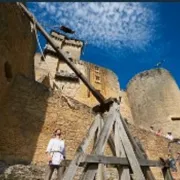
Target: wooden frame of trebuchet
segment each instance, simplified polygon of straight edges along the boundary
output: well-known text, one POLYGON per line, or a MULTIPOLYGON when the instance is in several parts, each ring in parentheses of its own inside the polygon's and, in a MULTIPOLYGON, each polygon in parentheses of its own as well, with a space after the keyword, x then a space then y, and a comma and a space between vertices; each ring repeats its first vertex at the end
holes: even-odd
POLYGON ((61 175, 63 180, 71 180, 75 178, 78 169, 80 166, 83 170, 79 180, 92 180, 96 179, 101 180, 107 180, 106 172, 106 168, 114 166, 117 170, 117 176, 119 180, 156 180, 153 174, 151 171, 150 167, 157 167, 162 168, 163 175, 165 180, 173 180, 169 167, 162 158, 160 161, 149 160, 145 152, 137 138, 135 139, 131 134, 124 119, 121 116, 119 103, 121 102, 116 99, 110 98, 106 101, 102 94, 95 89, 86 78, 76 67, 70 60, 63 51, 64 50, 59 49, 45 30, 28 10, 22 3, 17 2, 18 7, 20 8, 34 26, 36 28, 42 33, 48 42, 55 50, 59 59, 64 60, 75 73, 84 83, 94 96, 100 104, 92 109, 95 113, 95 118, 90 127, 85 138, 82 141, 77 149, 73 160, 69 161, 68 160, 64 160, 61 165, 63 166, 67 166, 65 172, 61 175), (113 155, 114 156, 104 156, 105 145, 108 143, 113 155), (92 150, 90 155, 86 153, 88 148, 93 138, 95 143, 93 145, 92 150))

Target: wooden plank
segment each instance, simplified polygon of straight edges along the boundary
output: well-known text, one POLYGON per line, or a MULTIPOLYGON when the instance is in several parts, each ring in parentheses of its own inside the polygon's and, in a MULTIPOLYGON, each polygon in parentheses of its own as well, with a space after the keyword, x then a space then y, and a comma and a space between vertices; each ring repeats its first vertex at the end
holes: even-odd
POLYGON ((79 163, 83 157, 83 155, 85 152, 88 146, 91 139, 93 138, 98 127, 100 122, 100 116, 98 113, 95 117, 95 119, 92 124, 86 136, 83 140, 81 144, 79 146, 76 152, 76 154, 74 158, 74 160, 72 160, 69 166, 66 170, 64 174, 64 176, 62 180, 72 180, 76 172, 79 165, 79 163))
MULTIPOLYGON (((139 141, 137 143, 137 138, 132 137, 131 133, 130 133, 126 123, 122 117, 121 118, 123 125, 128 137, 129 138, 132 145, 138 158, 141 159, 146 159, 146 161, 148 157, 147 156, 144 149, 143 148, 139 141)), ((149 167, 143 167, 143 169, 142 169, 144 173, 146 179, 149 180, 155 180, 154 176, 151 171, 149 167)))
MULTIPOLYGON (((107 165, 112 165, 112 166, 108 166, 106 167, 110 167, 115 166, 113 165, 129 166, 129 163, 127 158, 124 158, 112 156, 95 155, 84 155, 81 161, 79 166, 85 166, 83 165, 89 163, 93 164, 97 164, 101 163, 107 165)), ((144 167, 148 166, 155 167, 163 167, 162 163, 160 161, 150 160, 144 160, 140 159, 139 162, 140 166, 144 167)), ((71 162, 71 160, 63 160, 63 163, 62 161, 61 166, 69 166, 71 162)))
MULTIPOLYGON (((113 125, 116 120, 117 116, 117 109, 120 107, 116 105, 118 104, 114 102, 111 106, 109 111, 105 117, 105 119, 106 119, 103 127, 99 137, 97 141, 97 143, 94 149, 93 154, 102 154, 104 151, 105 145, 107 141, 111 131, 113 125)), ((87 165, 84 171, 86 173, 82 176, 81 180, 93 180, 96 174, 98 166, 97 164, 90 164, 92 165, 87 165)))
MULTIPOLYGON (((137 138, 133 138, 139 149, 138 151, 141 153, 137 155, 142 156, 141 160, 142 159, 143 160, 147 160, 148 158, 146 153, 145 152, 145 151, 140 142, 137 138)), ((155 180, 155 178, 149 166, 145 167, 142 168, 144 169, 142 169, 147 180, 155 180)))
POLYGON ((95 132, 94 139, 93 149, 94 149, 96 144, 97 144, 97 141, 99 137, 102 127, 102 118, 100 115, 99 119, 98 126, 95 132))
MULTIPOLYGON (((104 164, 98 164, 98 169, 96 177, 96 180, 106 180, 106 168, 104 164)), ((102 118, 100 120, 100 124, 99 124, 97 137, 101 136, 100 135, 100 133, 103 127, 104 123, 104 122, 102 118)), ((97 140, 96 138, 96 142, 97 144, 97 140)))
MULTIPOLYGON (((122 144, 119 132, 119 129, 117 124, 118 122, 115 123, 114 134, 114 140, 115 144, 116 156, 119 157, 125 158, 126 156, 123 145, 122 144)), ((130 174, 129 167, 123 167, 118 166, 118 168, 119 180, 130 180, 130 174)), ((129 162, 128 163, 129 165, 129 162)))
MULTIPOLYGON (((111 156, 95 155, 86 155, 85 157, 84 155, 84 159, 80 162, 83 163, 91 163, 93 164, 97 163, 97 164, 99 163, 109 165, 114 165, 129 166, 129 162, 127 158, 128 157, 119 157, 111 156)), ((150 160, 144 160, 140 159, 139 162, 140 165, 146 167, 146 166, 157 167, 162 167, 162 166, 160 161, 150 160)))
POLYGON ((118 123, 117 124, 119 128, 119 130, 120 138, 121 138, 124 149, 129 162, 132 170, 134 174, 135 179, 140 180, 145 180, 145 178, 138 161, 131 144, 129 139, 124 128, 123 123, 122 125, 122 120, 120 118, 120 113, 117 120, 118 123))
POLYGON ((106 168, 104 164, 98 164, 98 170, 96 176, 96 180, 106 180, 107 179, 106 172, 106 168))
POLYGON ((109 112, 108 112, 106 117, 104 118, 106 119, 103 127, 97 142, 97 144, 95 148, 93 153, 96 154, 102 154, 104 151, 105 145, 107 141, 109 136, 112 129, 112 127, 115 121, 116 121, 117 115, 117 105, 118 104, 114 103, 113 104, 111 107, 109 112))
POLYGON ((164 180, 174 180, 174 179, 171 173, 170 168, 166 167, 164 167, 162 171, 163 171, 164 180))
MULTIPOLYGON (((115 148, 114 139, 113 135, 111 133, 108 139, 108 144, 111 150, 113 155, 116 156, 115 148)), ((104 121, 102 118, 101 121, 102 127, 104 125, 104 121)))

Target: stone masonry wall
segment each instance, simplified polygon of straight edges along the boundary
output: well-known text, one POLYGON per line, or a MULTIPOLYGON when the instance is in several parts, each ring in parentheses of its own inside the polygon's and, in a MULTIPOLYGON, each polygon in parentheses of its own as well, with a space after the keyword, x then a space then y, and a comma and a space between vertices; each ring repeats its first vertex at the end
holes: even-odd
POLYGON ((11 90, 8 94, 4 99, 3 103, 0 104, 0 118, 1 116, 0 125, 0 132, 1 136, 0 141, 1 146, 0 147, 0 159, 8 162, 9 163, 16 163, 20 162, 29 163, 33 158, 34 154, 36 150, 37 141, 43 125, 46 113, 47 107, 47 100, 49 96, 49 92, 47 88, 31 79, 21 75, 17 75, 14 80, 10 87, 11 90))
MULTIPOLYGON (((144 129, 142 129, 137 126, 131 125, 129 124, 128 126, 133 136, 138 138, 140 141, 142 145, 145 150, 148 157, 148 159, 155 160, 159 160, 160 157, 167 159, 168 157, 168 146, 169 140, 166 139, 166 138, 154 135, 156 134, 151 132, 144 129)), ((156 180, 163 180, 163 178, 162 173, 160 168, 151 168, 156 180)), ((177 155, 177 152, 179 152, 180 146, 180 144, 171 143, 170 148, 171 146, 172 154, 176 159, 177 155)), ((179 179, 180 177, 180 172, 178 172, 179 174, 179 179)))
POLYGON ((134 121, 138 126, 149 129, 150 126, 154 126, 156 130, 162 128, 164 135, 168 132, 172 132, 175 137, 179 137, 180 121, 178 120, 175 121, 171 120, 171 117, 180 117, 180 92, 178 87, 175 81, 171 75, 167 70, 159 68, 161 69, 154 69, 142 72, 135 76, 129 83, 127 88, 127 92, 131 109, 134 121))
MULTIPOLYGON (((61 128, 66 145, 67 157, 68 159, 72 159, 76 149, 86 133, 94 117, 89 107, 75 100, 66 97, 57 92, 50 93, 48 89, 43 85, 23 76, 18 75, 11 86, 11 91, 6 99, 5 103, 1 104, 0 109, 1 109, 0 116, 2 118, 0 122, 0 131, 1 135, 0 142, 0 160, 4 160, 10 164, 21 163, 29 163, 31 162, 39 164, 46 164, 47 162, 45 152, 48 142, 52 135, 52 132, 57 128, 61 128)), ((129 127, 133 135, 138 137, 141 141, 150 159, 157 159, 160 157, 166 157, 168 152, 167 145, 168 141, 162 137, 158 137, 149 132, 129 124, 129 127)), ((173 145, 173 152, 176 153, 179 147, 177 145, 173 145)), ((154 170, 160 180, 161 175, 160 170, 154 170)))
POLYGON ((52 132, 57 128, 62 128, 63 137, 66 141, 67 149, 67 158, 72 158, 76 148, 81 141, 87 130, 92 120, 91 110, 87 106, 80 103, 74 100, 68 100, 62 97, 58 92, 54 92, 54 94, 50 94, 47 88, 43 85, 23 76, 17 76, 11 87, 11 91, 7 97, 5 103, 1 104, 0 109, 1 109, 0 114, 1 119, 0 124, 0 131, 1 135, 0 142, 0 159, 8 162, 9 163, 17 163, 21 162, 28 163, 32 162, 41 163, 46 163, 46 158, 45 151, 49 140, 52 136, 52 132))
POLYGON ((133 118, 129 102, 127 95, 128 94, 124 91, 120 91, 121 102, 120 105, 120 112, 123 118, 127 119, 128 122, 132 124, 134 124, 133 118))
POLYGON ((0 3, 0 25, 1 23, 0 30, 0 88, 0 98, 3 97, 7 90, 17 73, 21 73, 28 76, 29 77, 34 78, 34 66, 33 59, 36 47, 35 40, 34 32, 31 31, 30 22, 16 4, 17 3, 0 3))

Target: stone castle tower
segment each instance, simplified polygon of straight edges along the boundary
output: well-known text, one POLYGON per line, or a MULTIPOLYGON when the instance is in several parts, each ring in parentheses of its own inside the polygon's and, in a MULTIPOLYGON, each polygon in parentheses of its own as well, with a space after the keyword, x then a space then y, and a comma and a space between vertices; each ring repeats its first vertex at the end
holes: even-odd
MULTIPOLYGON (((36 80, 43 83, 50 88, 54 90, 61 90, 64 94, 88 105, 91 106, 95 105, 97 102, 86 87, 76 75, 68 66, 66 63, 61 60, 59 61, 53 48, 47 43, 44 49, 45 61, 43 59, 40 54, 36 54, 35 59, 35 68, 36 80)), ((50 35, 59 48, 69 55, 69 58, 76 66, 85 76, 92 84, 95 88, 101 92, 105 97, 119 97, 120 88, 117 77, 112 71, 106 69, 90 63, 80 60, 82 50, 84 45, 83 41, 71 38, 68 37, 60 33, 55 31, 51 31, 50 35)))
POLYGON ((151 125, 157 129, 162 129, 163 133, 171 132, 176 137, 180 137, 180 92, 178 87, 175 81, 171 75, 167 70, 161 68, 159 69, 153 69, 139 73, 134 77, 132 79, 129 83, 127 87, 127 93, 131 110, 132 112, 134 123, 139 126, 148 129, 151 125))
MULTIPOLYGON (((164 69, 154 69, 142 72, 133 77, 129 83, 125 92, 120 89, 117 77, 112 71, 87 62, 82 60, 81 59, 81 53, 84 45, 83 41, 67 37, 67 36, 55 31, 51 31, 50 35, 56 43, 58 47, 66 52, 70 59, 82 73, 83 73, 96 89, 100 91, 106 98, 111 97, 117 97, 122 96, 120 108, 122 116, 128 120, 131 124, 135 124, 142 128, 149 129, 151 125, 156 129, 162 129, 165 134, 170 131, 176 136, 179 136, 179 132, 180 124, 179 126, 180 112, 180 100, 179 89, 176 83, 168 71, 164 69)), ((44 49, 45 62, 39 53, 35 55, 35 76, 37 81, 43 83, 51 89, 56 91, 57 90, 63 92, 64 94, 85 104, 92 107, 98 102, 96 100, 82 82, 68 66, 68 65, 61 60, 59 61, 53 48, 47 43, 44 49)))

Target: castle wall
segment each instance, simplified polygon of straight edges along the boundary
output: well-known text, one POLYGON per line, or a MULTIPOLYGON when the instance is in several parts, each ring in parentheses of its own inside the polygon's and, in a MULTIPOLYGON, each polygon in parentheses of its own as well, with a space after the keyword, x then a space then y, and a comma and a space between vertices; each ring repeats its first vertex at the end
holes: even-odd
POLYGON ((33 80, 24 76, 17 75, 14 80, 10 87, 11 91, 9 91, 8 96, 5 96, 4 101, 0 106, 0 118, 1 116, 0 125, 0 132, 1 136, 0 141, 1 146, 0 147, 0 159, 5 161, 9 163, 18 163, 23 162, 27 163, 32 160, 37 147, 36 146, 39 135, 41 132, 44 121, 46 115, 47 107, 47 100, 49 96, 49 92, 47 88, 41 84, 36 82, 33 80))
MULTIPOLYGON (((169 154, 168 148, 169 140, 168 140, 163 137, 157 136, 153 133, 144 129, 142 129, 137 126, 131 125, 129 124, 128 126, 130 131, 133 136, 138 138, 140 141, 148 157, 148 159, 153 160, 159 160, 160 157, 166 159, 168 158, 168 152, 169 154)), ((156 180, 162 180, 164 179, 162 173, 161 168, 157 168, 153 167, 151 169, 154 175, 156 180)), ((173 157, 176 158, 177 156, 177 152, 179 152, 180 144, 172 143, 171 142, 170 148, 172 152, 173 157)), ((179 173, 179 178, 180 176, 180 171, 179 173)))
POLYGON ((163 69, 153 69, 151 70, 142 72, 135 76, 129 83, 127 88, 127 92, 133 116, 134 121, 138 126, 148 128, 153 125, 155 129, 162 128, 164 135, 168 132, 172 132, 174 136, 179 137, 180 121, 172 121, 170 117, 180 117, 180 96, 179 89, 175 81, 167 70, 163 69))
POLYGON ((83 47, 78 47, 67 44, 63 44, 62 49, 62 50, 67 51, 68 51, 73 58, 79 60, 80 58, 81 52, 81 48, 83 47))
POLYGON ((1 121, 0 122, 0 131, 1 135, 0 142, 0 160, 4 160, 9 163, 30 163, 31 161, 35 163, 47 163, 45 152, 49 139, 52 137, 52 133, 57 127, 62 129, 63 138, 65 139, 67 147, 67 158, 72 158, 75 152, 75 150, 85 135, 87 130, 88 129, 93 117, 90 108, 74 100, 67 99, 63 97, 56 91, 52 95, 45 86, 30 79, 24 76, 17 76, 11 86, 11 90, 4 104, 0 106, 1 111, 0 112, 1 121))
POLYGON ((134 124, 133 118, 129 102, 129 100, 127 96, 127 92, 124 91, 120 91, 121 102, 120 105, 120 112, 123 118, 127 120, 130 124, 134 124))
MULTIPOLYGON (((11 91, 4 104, 0 106, 1 111, 0 115, 2 119, 0 122, 0 131, 1 135, 0 142, 0 160, 3 160, 11 164, 20 163, 29 163, 31 162, 39 164, 46 164, 47 162, 45 151, 49 140, 52 136, 52 132, 57 128, 61 128, 63 138, 66 144, 67 159, 72 159, 74 155, 75 151, 87 132, 90 125, 94 118, 91 108, 73 99, 64 97, 56 91, 51 94, 45 86, 30 79, 24 76, 17 76, 11 86, 11 91)), ((166 158, 168 153, 168 141, 162 137, 158 137, 151 133, 136 126, 128 125, 132 135, 138 137, 145 149, 149 159, 158 160, 160 156, 166 158)), ((162 175, 159 169, 155 168, 153 171, 159 180, 162 175)), ((172 144, 172 149, 174 156, 180 147, 176 144, 172 144)), ((106 149, 106 155, 110 154, 108 149, 106 149)))
POLYGON ((35 43, 35 37, 33 32, 31 32, 30 22, 29 21, 16 4, 17 3, 0 3, 0 24, 1 22, 0 31, 0 88, 0 98, 3 97, 12 81, 16 75, 16 74, 20 73, 32 78, 34 78, 34 66, 33 59, 35 51, 36 46, 35 43))
MULTIPOLYGON (((1 136, 0 141, 0 160, 3 160, 11 164, 20 163, 29 163, 31 162, 39 164, 46 164, 47 162, 45 151, 49 140, 52 136, 52 132, 57 128, 62 128, 62 138, 65 139, 67 155, 67 159, 72 159, 76 149, 84 137, 94 117, 92 113, 91 108, 73 99, 62 96, 56 91, 50 93, 46 87, 40 83, 38 83, 31 79, 24 76, 17 76, 11 86, 11 90, 4 104, 0 106, 0 115, 1 119, 0 124, 0 132, 1 136)), ((162 137, 158 137, 151 133, 136 126, 128 125, 132 135, 138 137, 141 141, 149 158, 158 160, 160 156, 166 158, 168 153, 168 141, 162 137)), ((160 169, 152 169, 158 180, 162 177, 160 169)), ((174 156, 180 147, 176 144, 172 144, 172 149, 174 156)), ((108 149, 106 149, 106 155, 110 154, 108 149)))
MULTIPOLYGON (((72 57, 73 57, 73 60, 79 60, 81 55, 81 51, 83 47, 83 42, 79 40, 75 39, 73 39, 69 38, 62 34, 56 31, 51 31, 50 36, 51 34, 52 39, 57 46, 65 52, 72 57)), ((55 52, 53 48, 50 46, 52 45, 46 44, 46 50, 49 49, 55 52)))
POLYGON ((52 32, 51 35, 53 40, 57 45, 60 49, 62 46, 62 42, 64 41, 65 37, 54 32, 52 32))

